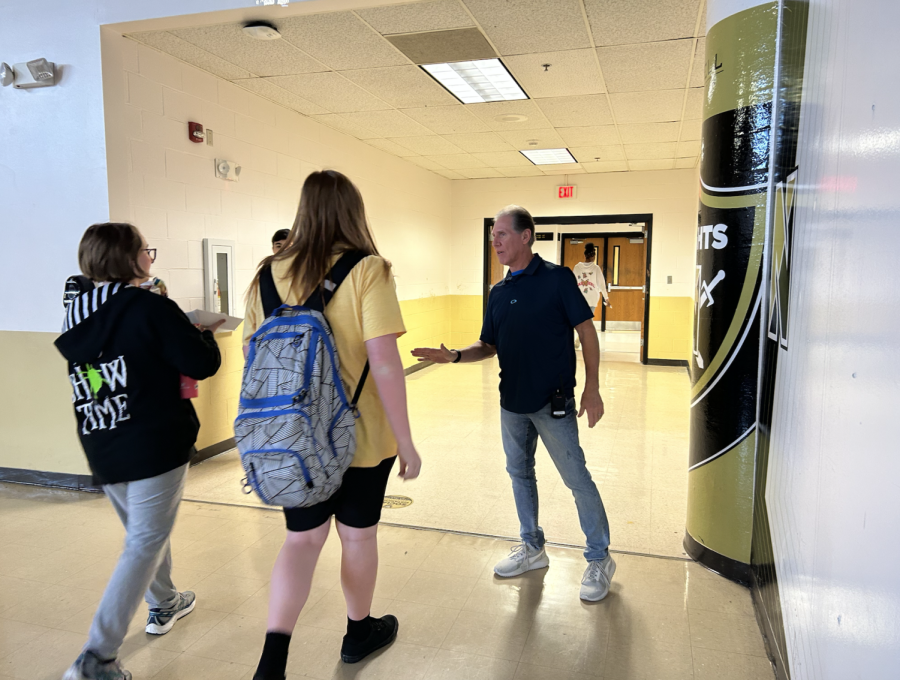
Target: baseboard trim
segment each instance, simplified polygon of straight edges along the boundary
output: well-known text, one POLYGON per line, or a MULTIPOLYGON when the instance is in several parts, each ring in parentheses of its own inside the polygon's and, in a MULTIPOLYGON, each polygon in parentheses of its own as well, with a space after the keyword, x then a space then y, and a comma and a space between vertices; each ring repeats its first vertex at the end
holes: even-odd
POLYGON ((416 364, 404 369, 404 375, 407 376, 424 369, 430 366, 435 365, 435 362, 428 360, 424 361, 416 364))
POLYGON ((36 486, 49 487, 90 492, 102 492, 101 487, 93 483, 92 475, 86 475, 4 467, 0 467, 0 482, 5 482, 36 486))
POLYGON ((754 610, 758 625, 763 635, 767 655, 774 668, 775 680, 790 680, 789 670, 782 655, 781 651, 775 643, 776 637, 770 621, 756 576, 755 570, 750 569, 750 576, 751 582, 750 586, 751 594, 754 604, 754 610))
POLYGON ((199 450, 195 456, 190 461, 191 466, 198 464, 208 459, 232 449, 236 447, 236 442, 233 437, 199 450))
POLYGON ((683 546, 686 552, 692 559, 708 569, 740 584, 750 587, 750 565, 738 561, 723 555, 699 543, 686 531, 683 546))
POLYGON ((687 360, 671 359, 658 359, 648 358, 645 365, 665 366, 680 367, 684 367, 690 375, 690 365, 687 360))

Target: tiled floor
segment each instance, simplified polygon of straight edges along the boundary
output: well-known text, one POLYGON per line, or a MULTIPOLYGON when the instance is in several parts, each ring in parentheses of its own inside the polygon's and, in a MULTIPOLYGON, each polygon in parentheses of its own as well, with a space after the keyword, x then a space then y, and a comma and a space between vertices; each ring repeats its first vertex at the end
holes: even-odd
MULTIPOLYGON (((581 421, 580 432, 588 466, 599 487, 610 520, 612 549, 656 555, 683 556, 687 485, 689 379, 684 368, 644 366, 634 361, 610 360, 609 356, 637 356, 638 333, 603 333, 600 340, 611 354, 601 362, 600 381, 607 414, 593 430, 581 421)), ((510 538, 518 536, 518 524, 500 438, 498 380, 499 367, 496 359, 477 364, 431 367, 408 376, 409 404, 413 435, 424 461, 421 477, 410 484, 393 477, 387 493, 412 498, 412 506, 385 511, 384 521, 397 525, 433 528, 510 538)), ((549 542, 582 546, 584 542, 571 492, 565 487, 542 444, 538 444, 537 467, 542 525, 549 542)), ((242 494, 240 480, 244 475, 235 451, 204 462, 191 470, 185 497, 210 502, 260 505, 254 496, 242 494)), ((583 367, 578 367, 579 384, 583 379, 583 367)))
MULTIPOLYGON (((339 583, 340 547, 333 532, 321 558, 310 600, 294 634, 288 678, 426 680, 568 680, 598 678, 613 680, 760 680, 773 678, 747 591, 684 560, 617 555, 618 568, 609 597, 593 606, 578 601, 578 585, 585 564, 576 549, 550 548, 551 568, 506 581, 493 578, 491 567, 510 545, 499 540, 396 527, 380 528, 381 565, 372 614, 394 613, 402 623, 397 643, 356 666, 341 665, 338 654, 346 615, 339 583)), ((103 496, 0 484, 0 679, 58 680, 84 644, 90 620, 118 553, 123 533, 111 507, 103 496)), ((280 514, 266 510, 185 501, 173 537, 175 579, 180 588, 197 591, 198 608, 163 638, 143 634, 145 610, 139 610, 121 656, 137 680, 250 680, 263 641, 269 573, 284 534, 280 514)))

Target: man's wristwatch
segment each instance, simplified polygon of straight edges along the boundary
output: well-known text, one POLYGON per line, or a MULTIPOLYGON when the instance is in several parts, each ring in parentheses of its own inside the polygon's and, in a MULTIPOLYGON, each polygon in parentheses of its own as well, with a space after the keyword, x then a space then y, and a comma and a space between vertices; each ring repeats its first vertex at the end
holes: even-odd
POLYGON ((462 357, 462 352, 459 350, 455 350, 455 349, 451 351, 453 351, 457 353, 457 357, 450 363, 455 363, 453 364, 459 363, 462 357))

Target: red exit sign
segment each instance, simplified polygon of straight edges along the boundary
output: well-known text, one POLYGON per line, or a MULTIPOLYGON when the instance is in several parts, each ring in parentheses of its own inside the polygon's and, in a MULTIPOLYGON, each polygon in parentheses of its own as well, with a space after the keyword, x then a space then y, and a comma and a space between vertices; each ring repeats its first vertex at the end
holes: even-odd
POLYGON ((575 198, 576 188, 573 184, 569 186, 558 186, 558 198, 563 199, 571 198, 575 198))

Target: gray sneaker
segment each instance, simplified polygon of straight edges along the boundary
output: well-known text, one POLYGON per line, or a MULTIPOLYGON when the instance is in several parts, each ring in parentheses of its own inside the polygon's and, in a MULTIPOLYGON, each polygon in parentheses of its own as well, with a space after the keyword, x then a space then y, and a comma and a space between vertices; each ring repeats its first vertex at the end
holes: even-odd
POLYGON ((147 633, 155 635, 162 635, 170 631, 177 620, 187 615, 193 611, 196 601, 195 593, 186 590, 185 592, 179 593, 178 600, 173 607, 165 609, 154 608, 149 610, 149 615, 147 624, 145 629, 147 633))
POLYGON ((92 652, 85 650, 63 676, 63 680, 132 680, 132 674, 122 668, 118 660, 102 661, 92 652))
POLYGON ((611 581, 616 569, 616 565, 611 555, 609 555, 603 560, 596 560, 590 562, 584 574, 580 594, 580 599, 593 602, 602 600, 606 597, 609 591, 611 581))
POLYGON ((509 555, 494 566, 494 572, 499 576, 508 578, 520 575, 528 571, 549 567, 549 560, 544 548, 536 550, 523 542, 512 547, 509 555))

